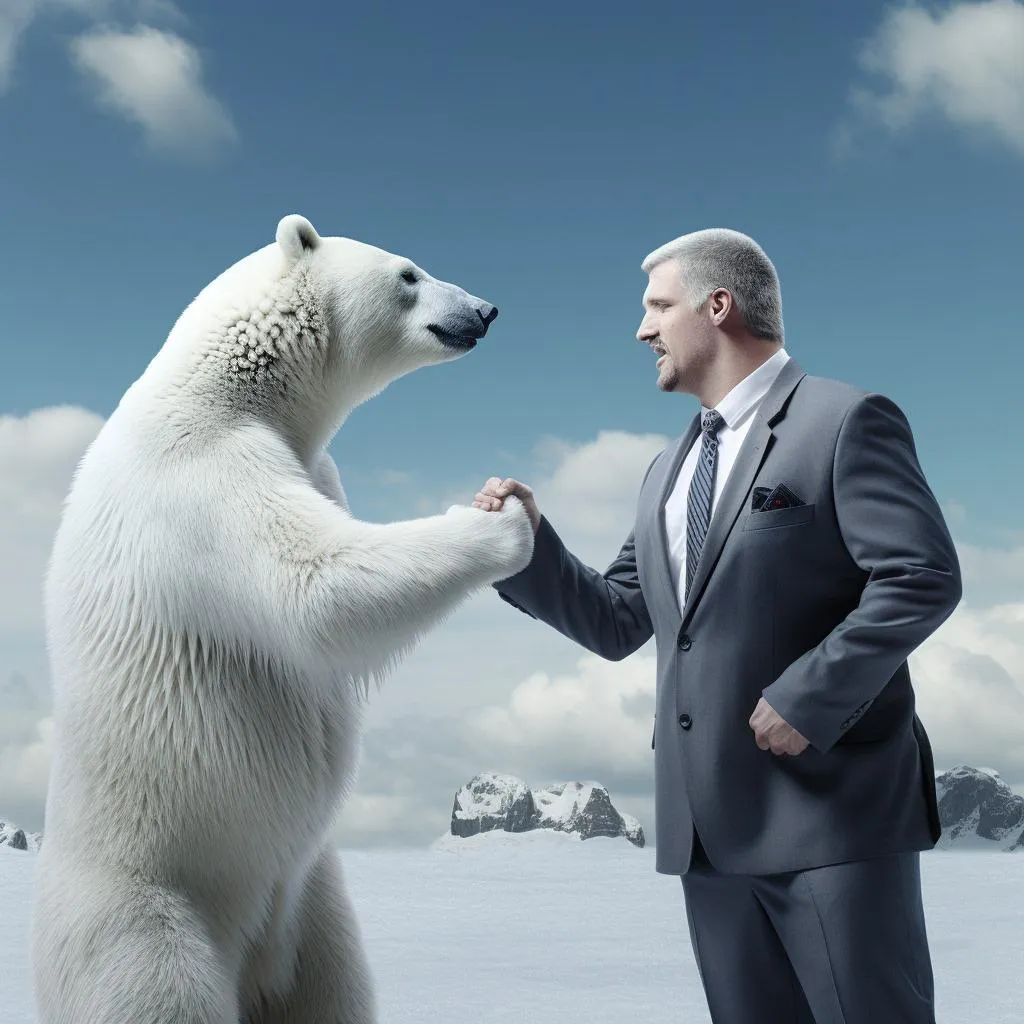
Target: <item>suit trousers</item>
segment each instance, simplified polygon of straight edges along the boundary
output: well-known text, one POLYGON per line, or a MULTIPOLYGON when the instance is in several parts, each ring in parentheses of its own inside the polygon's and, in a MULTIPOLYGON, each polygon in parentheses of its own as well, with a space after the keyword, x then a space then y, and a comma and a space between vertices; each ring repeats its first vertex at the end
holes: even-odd
POLYGON ((692 868, 681 876, 692 947, 714 1024, 935 1024, 933 979, 921 893, 919 853, 909 852, 773 875, 736 875, 715 871, 695 831, 692 868))

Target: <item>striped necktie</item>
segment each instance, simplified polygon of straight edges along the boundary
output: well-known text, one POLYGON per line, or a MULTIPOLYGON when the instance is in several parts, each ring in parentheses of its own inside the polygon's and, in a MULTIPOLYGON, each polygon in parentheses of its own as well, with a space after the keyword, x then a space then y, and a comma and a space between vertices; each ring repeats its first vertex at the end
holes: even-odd
POLYGON ((724 424, 724 418, 713 408, 702 418, 701 449, 688 492, 687 513, 686 594, 688 594, 710 521, 718 447, 717 433, 724 424))

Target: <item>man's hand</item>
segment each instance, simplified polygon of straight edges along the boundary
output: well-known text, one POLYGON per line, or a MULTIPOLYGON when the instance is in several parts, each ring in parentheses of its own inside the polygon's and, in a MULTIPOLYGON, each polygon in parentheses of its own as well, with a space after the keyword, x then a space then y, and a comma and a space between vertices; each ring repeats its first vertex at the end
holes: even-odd
POLYGON ((505 498, 510 495, 517 497, 523 504, 535 534, 539 528, 541 515, 537 506, 532 490, 526 485, 511 478, 505 479, 490 477, 475 496, 473 507, 489 511, 501 510, 505 498))
POLYGON ((762 696, 748 722, 754 732, 757 745, 762 750, 770 749, 772 753, 798 755, 809 745, 809 741, 783 719, 762 696))

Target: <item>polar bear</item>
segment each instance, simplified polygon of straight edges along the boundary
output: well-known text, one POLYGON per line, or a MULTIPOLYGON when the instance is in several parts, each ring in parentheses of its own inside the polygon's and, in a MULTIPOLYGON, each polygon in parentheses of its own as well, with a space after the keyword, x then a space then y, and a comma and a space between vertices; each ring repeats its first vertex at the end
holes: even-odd
POLYGON ((376 1019, 375 998, 357 924, 327 835, 354 781, 364 697, 403 654, 472 591, 520 571, 531 559, 534 534, 522 504, 508 500, 500 514, 455 505, 444 514, 386 525, 354 519, 326 445, 352 409, 412 369, 455 359, 472 349, 498 313, 494 307, 400 257, 350 239, 320 236, 307 219, 292 214, 280 221, 274 243, 243 259, 207 286, 184 312, 140 378, 131 386, 78 465, 54 545, 44 593, 57 729, 33 912, 31 951, 39 1024, 368 1024, 376 1019))

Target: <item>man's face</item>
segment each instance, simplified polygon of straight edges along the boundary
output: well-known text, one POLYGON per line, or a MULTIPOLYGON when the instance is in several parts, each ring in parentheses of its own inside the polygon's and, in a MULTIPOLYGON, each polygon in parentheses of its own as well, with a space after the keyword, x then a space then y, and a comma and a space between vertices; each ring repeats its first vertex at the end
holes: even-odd
POLYGON ((668 260, 652 268, 643 298, 645 314, 637 334, 637 340, 651 346, 660 357, 657 362, 659 390, 696 394, 714 352, 714 342, 706 314, 693 311, 677 262, 668 260))

